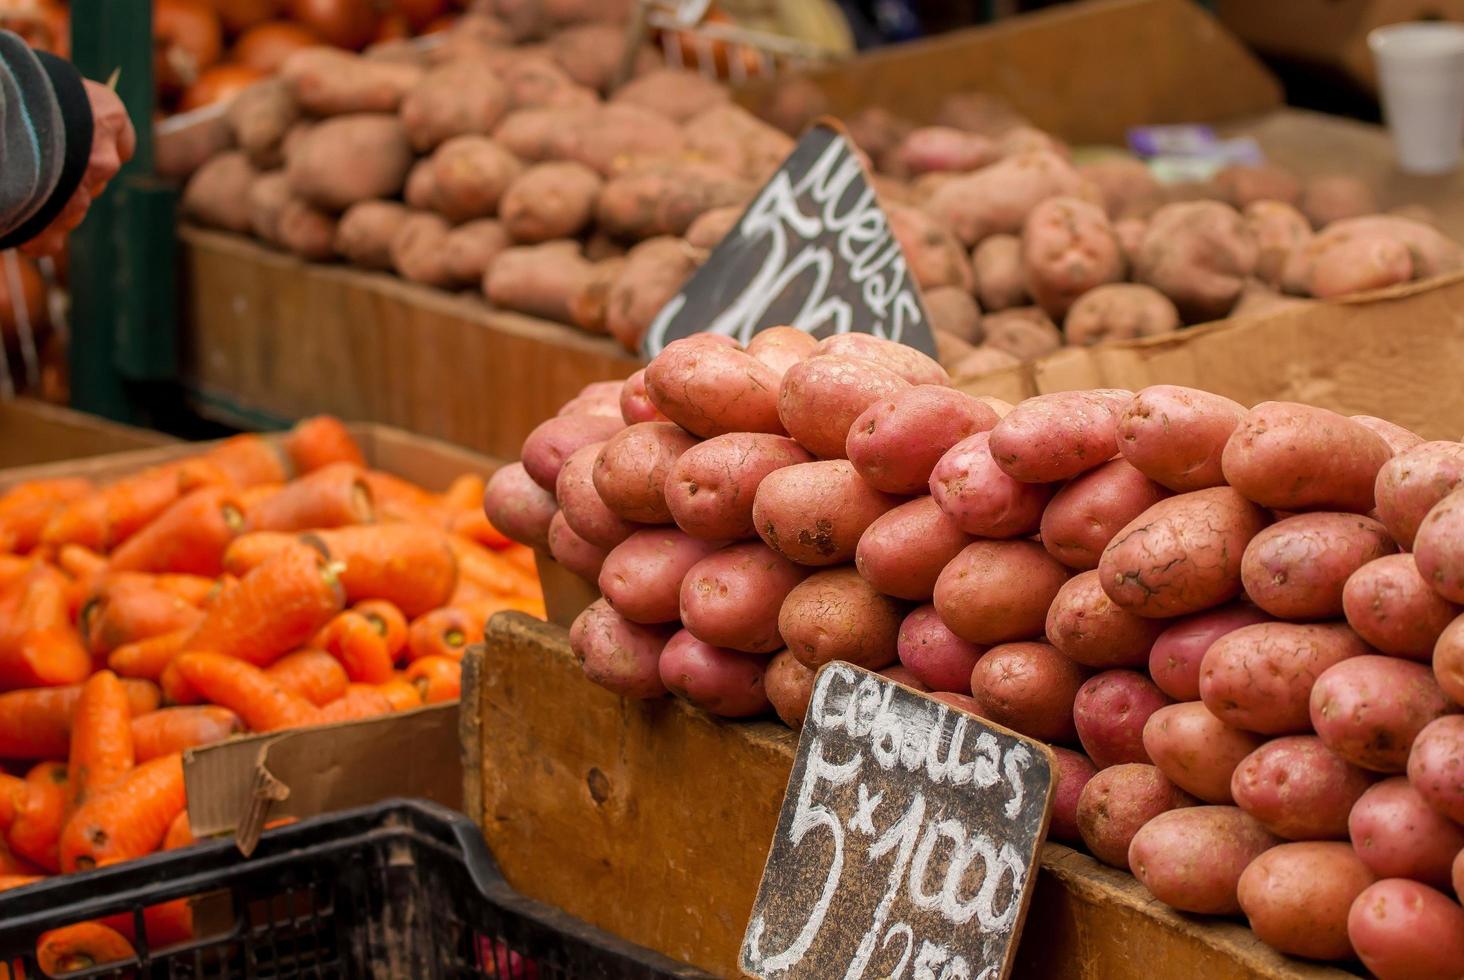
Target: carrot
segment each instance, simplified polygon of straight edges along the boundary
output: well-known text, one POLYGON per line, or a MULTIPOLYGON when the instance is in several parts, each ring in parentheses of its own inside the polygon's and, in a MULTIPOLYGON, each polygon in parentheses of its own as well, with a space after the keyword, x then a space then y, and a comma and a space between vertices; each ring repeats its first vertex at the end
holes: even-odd
POLYGON ((378 513, 378 519, 405 521, 413 523, 442 526, 445 513, 437 496, 407 481, 388 473, 377 470, 367 470, 365 480, 371 491, 378 513))
POLYGON ((284 456, 277 447, 263 437, 253 434, 245 434, 228 439, 206 451, 199 459, 220 469, 235 487, 246 488, 268 483, 283 483, 290 477, 284 456))
POLYGON ((222 564, 225 571, 236 576, 243 576, 281 551, 312 545, 311 539, 304 539, 293 533, 273 531, 253 531, 236 538, 225 551, 222 564))
POLYGON ((103 670, 93 675, 83 686, 73 714, 68 771, 68 784, 72 806, 84 804, 88 798, 115 785, 133 768, 135 761, 130 709, 122 683, 111 671, 103 670))
POLYGON ((112 651, 107 659, 108 667, 121 676, 155 681, 160 678, 170 661, 183 650, 195 628, 185 628, 123 645, 112 651))
POLYGON ((156 587, 153 583, 128 576, 105 579, 91 589, 78 614, 78 627, 89 651, 95 656, 104 656, 121 647, 167 634, 197 627, 205 615, 202 611, 172 593, 156 587))
POLYGON ((320 710, 317 722, 323 724, 358 720, 388 714, 393 710, 391 701, 381 692, 374 687, 365 685, 351 685, 346 693, 320 710))
POLYGON ((36 876, 42 874, 42 870, 31 863, 17 856, 13 853, 4 837, 0 835, 0 875, 36 876))
POLYGON ((92 868, 106 862, 136 858, 152 852, 160 846, 169 825, 186 804, 181 756, 175 753, 152 760, 137 767, 118 784, 91 797, 73 814, 62 832, 60 846, 61 868, 68 872, 92 868))
POLYGON ((446 535, 428 528, 403 524, 382 524, 322 531, 315 535, 325 546, 334 561, 344 563, 341 580, 349 600, 385 599, 392 602, 409 619, 446 603, 452 594, 458 577, 458 564, 446 535))
POLYGON ((132 719, 130 725, 136 760, 139 764, 161 756, 224 740, 244 731, 244 724, 238 715, 228 708, 212 705, 202 706, 186 706, 166 708, 132 719))
POLYGON ((285 656, 266 669, 265 673, 284 689, 319 707, 334 701, 345 693, 350 682, 347 672, 336 658, 326 651, 317 649, 305 649, 285 656))
MULTIPOLYGON (((19 873, 12 874, 0 874, 0 892, 33 884, 44 880, 45 876, 41 875, 30 875, 19 873)), ((6 977, 6 973, 0 972, 0 977, 6 977)), ((0 969, 6 964, 0 963, 0 969)))
POLYGON ((20 796, 24 791, 25 781, 19 777, 4 773, 0 773, 0 834, 6 832, 13 822, 16 808, 20 796))
POLYGON ((468 473, 458 476, 441 496, 440 505, 449 512, 473 510, 482 513, 486 484, 484 478, 477 474, 468 473))
POLYGON ((309 640, 344 607, 344 595, 335 565, 328 565, 322 556, 311 550, 290 549, 268 559, 216 599, 186 646, 191 650, 209 651, 239 658, 256 666, 265 666, 309 640))
POLYGON ((25 790, 18 800, 14 819, 9 830, 8 839, 12 852, 50 873, 56 873, 60 870, 58 843, 62 832, 66 806, 67 785, 65 764, 58 762, 40 763, 27 773, 25 790))
POLYGON ((375 687, 390 703, 393 711, 403 711, 421 707, 424 703, 421 693, 417 687, 401 673, 393 675, 391 679, 375 687))
POLYGON ((334 463, 292 482, 274 494, 258 502, 248 511, 251 530, 298 531, 336 527, 369 522, 373 519, 372 497, 361 467, 346 463, 334 463))
POLYGON ((218 581, 209 577, 180 573, 168 573, 147 575, 130 572, 119 572, 109 575, 110 579, 134 579, 145 582, 190 604, 201 608, 211 603, 220 590, 218 581))
POLYGON ((6 592, 16 586, 31 570, 36 562, 33 558, 14 555, 0 554, 0 593, 6 592))
POLYGON ((367 618, 353 611, 342 612, 323 629, 317 638, 318 644, 336 660, 349 680, 365 683, 378 683, 389 679, 393 669, 393 662, 384 637, 367 618))
POLYGON ((413 662, 433 656, 460 660, 469 645, 482 642, 486 619, 478 616, 465 607, 448 607, 431 612, 413 621, 408 633, 408 659, 413 662))
POLYGON ((323 415, 301 420, 284 439, 284 448, 299 473, 309 473, 334 463, 343 462, 365 467, 365 459, 359 446, 341 421, 333 416, 323 415))
POLYGON ((57 547, 69 543, 81 544, 97 552, 108 552, 156 518, 178 498, 185 488, 185 481, 180 478, 181 464, 169 464, 148 469, 124 478, 86 497, 73 501, 51 517, 41 533, 40 543, 57 547))
POLYGON ((126 938, 114 929, 97 922, 81 922, 43 933, 38 941, 36 955, 37 965, 43 974, 50 976, 83 970, 98 966, 136 960, 136 952, 126 938))
POLYGON ((52 518, 69 504, 90 494, 95 490, 91 481, 79 478, 63 478, 51 480, 27 481, 0 496, 0 543, 8 550, 21 553, 29 552, 39 543, 43 529, 52 518))
POLYGON ((189 683, 178 667, 178 662, 181 652, 169 660, 158 678, 158 682, 165 703, 170 706, 198 706, 204 701, 203 696, 189 683))
POLYGON ((186 808, 180 811, 169 826, 164 838, 162 850, 172 850, 192 845, 197 842, 192 832, 188 812, 186 808))
POLYGON ((143 914, 149 948, 153 950, 164 949, 192 940, 194 935, 192 904, 189 898, 180 898, 145 907, 143 914))
POLYGON ((178 656, 169 667, 176 669, 186 683, 207 700, 235 711, 252 731, 268 731, 310 724, 315 721, 316 709, 309 701, 287 690, 261 670, 241 660, 215 653, 189 652, 178 656))
POLYGON ((452 549, 457 557, 460 575, 491 593, 508 596, 542 596, 542 590, 536 576, 525 572, 512 562, 502 556, 460 536, 452 535, 450 539, 452 549))
POLYGON ((515 544, 491 524, 483 510, 480 501, 478 505, 455 513, 448 521, 447 529, 452 533, 495 551, 501 551, 515 544))
POLYGON ((526 574, 538 581, 538 569, 534 549, 515 543, 497 553, 526 574))
POLYGON ((461 693, 461 668, 459 662, 448 657, 430 656, 413 662, 406 670, 406 676, 418 689, 426 704, 457 700, 461 693))
POLYGON ((90 672, 90 658, 70 622, 67 581, 61 573, 48 566, 37 565, 18 586, 20 590, 14 610, 0 619, 0 690, 80 683, 90 672))
POLYGON ((110 568, 117 571, 170 572, 212 577, 221 573, 224 552, 232 540, 243 531, 244 523, 243 509, 232 488, 208 487, 191 492, 175 502, 155 520, 130 538, 112 554, 110 568))
POLYGON ((105 573, 108 566, 108 558, 79 544, 65 544, 57 551, 56 564, 73 579, 82 582, 88 582, 97 578, 105 573))
POLYGON ((360 602, 351 607, 353 611, 362 615, 383 638, 389 655, 395 660, 405 647, 407 639, 407 619, 393 603, 386 600, 373 599, 360 602))

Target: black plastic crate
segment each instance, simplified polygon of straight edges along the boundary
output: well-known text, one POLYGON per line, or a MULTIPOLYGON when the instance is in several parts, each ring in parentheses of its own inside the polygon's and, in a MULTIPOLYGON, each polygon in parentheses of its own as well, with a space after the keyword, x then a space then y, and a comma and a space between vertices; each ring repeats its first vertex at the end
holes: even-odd
POLYGON ((244 859, 230 841, 214 841, 91 872, 66 876, 0 894, 0 977, 42 978, 35 960, 36 943, 43 932, 76 922, 118 916, 129 918, 136 933, 136 958, 67 973, 65 977, 188 978, 430 980, 453 977, 513 980, 702 978, 709 975, 594 928, 550 906, 523 897, 508 887, 477 829, 464 816, 429 802, 394 800, 368 807, 316 818, 265 833, 253 857, 244 859), (146 909, 180 898, 192 898, 195 938, 160 949, 148 945, 146 909))

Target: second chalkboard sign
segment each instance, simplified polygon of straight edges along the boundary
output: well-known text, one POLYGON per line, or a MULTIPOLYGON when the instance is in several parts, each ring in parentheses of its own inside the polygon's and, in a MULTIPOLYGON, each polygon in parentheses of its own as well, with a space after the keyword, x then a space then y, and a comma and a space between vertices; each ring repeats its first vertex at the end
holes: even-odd
POLYGON ((1053 790, 1053 756, 1044 746, 845 662, 822 667, 817 677, 776 832, 744 940, 740 965, 747 974, 767 980, 886 978, 892 980, 999 980, 1008 976, 1034 880, 1037 850, 1045 836, 1053 790))
POLYGON ((673 340, 704 332, 724 333, 744 344, 758 331, 777 325, 790 325, 820 337, 847 332, 861 332, 904 343, 933 357, 937 354, 929 317, 905 257, 851 141, 836 125, 820 123, 809 131, 694 277, 665 305, 647 331, 642 348, 651 358, 673 340))

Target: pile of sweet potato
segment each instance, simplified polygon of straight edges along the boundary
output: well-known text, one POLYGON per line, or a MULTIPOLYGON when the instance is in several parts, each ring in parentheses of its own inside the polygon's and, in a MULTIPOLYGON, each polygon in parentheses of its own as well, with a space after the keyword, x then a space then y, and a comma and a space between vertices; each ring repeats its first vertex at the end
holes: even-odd
POLYGON ((806 713, 814 671, 833 659, 856 663, 1054 746, 1059 772, 1051 834, 1133 874, 1162 902, 1191 913, 1247 917, 1261 940, 1287 953, 1326 961, 1358 957, 1383 980, 1464 974, 1464 787, 1458 775, 1464 742, 1464 443, 1425 441, 1394 424, 1293 403, 1264 403, 1250 410, 1221 396, 1182 387, 1064 392, 1011 405, 954 390, 940 365, 913 350, 859 334, 818 341, 784 327, 758 334, 746 349, 713 334, 675 342, 628 382, 594 384, 526 439, 521 462, 496 474, 485 497, 491 523, 597 585, 603 596, 577 619, 569 637, 589 679, 631 699, 675 694, 724 717, 776 714, 796 728, 806 713))

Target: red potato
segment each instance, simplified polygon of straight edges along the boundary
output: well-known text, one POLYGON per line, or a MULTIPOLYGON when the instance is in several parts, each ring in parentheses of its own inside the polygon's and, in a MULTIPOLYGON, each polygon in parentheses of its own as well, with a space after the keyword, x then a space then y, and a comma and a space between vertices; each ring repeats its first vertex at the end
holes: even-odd
POLYGON ((1196 806, 1169 810, 1154 817, 1139 830, 1132 840, 1127 861, 1135 876, 1159 900, 1181 911, 1214 915, 1234 915, 1242 912, 1237 893, 1239 880, 1248 865, 1280 841, 1237 807, 1221 806, 1196 806))
POLYGON ((1277 618, 1296 620, 1334 619, 1343 615, 1343 590, 1348 578, 1362 566, 1397 551, 1384 526, 1368 517, 1342 513, 1308 513, 1284 519, 1259 532, 1246 547, 1241 564, 1241 577, 1247 595, 1253 603, 1277 618))
POLYGON ((405 131, 396 116, 383 114, 359 114, 323 120, 286 145, 286 172, 293 192, 313 205, 332 212, 339 212, 360 201, 394 197, 402 191, 414 158, 405 131), (339 161, 352 160, 352 167, 342 167, 339 161))
POLYGON ((1112 341, 1131 340, 1174 332, 1181 326, 1179 314, 1170 300, 1152 287, 1139 283, 1109 282, 1082 293, 1072 303, 1063 321, 1064 335, 1069 346, 1091 346, 1112 341))
POLYGON ((1423 662, 1433 658, 1441 683, 1451 698, 1464 704, 1464 673, 1452 690, 1445 682, 1441 664, 1448 663, 1451 676, 1454 664, 1464 667, 1460 659, 1464 652, 1451 653, 1459 645, 1455 639, 1436 648, 1449 625, 1459 613, 1459 608, 1438 595, 1418 570, 1414 555, 1405 553, 1384 556, 1362 566, 1349 577, 1343 588, 1343 609, 1349 625, 1368 643, 1383 653, 1423 662))
POLYGON ((1037 642, 1021 642, 995 645, 976 663, 971 676, 971 692, 981 716, 1021 734, 1043 741, 1073 743, 1076 738, 1073 716, 1074 699, 1087 673, 1048 644, 1037 642))
POLYGON ((1078 570, 1097 569, 1105 548, 1117 533, 1150 507, 1170 495, 1166 489, 1146 477, 1125 460, 1116 458, 1073 479, 1060 489, 1043 510, 1039 533, 1044 547, 1063 564, 1078 570))
POLYGON ((483 277, 483 291, 491 303, 501 308, 562 323, 569 323, 572 319, 570 304, 594 275, 596 267, 581 254, 579 244, 574 241, 555 241, 535 246, 519 246, 503 249, 494 259, 483 277))
POLYGON ((1155 640, 1150 650, 1148 667, 1150 675, 1158 687, 1172 698, 1181 701, 1198 701, 1201 697, 1199 684, 1203 657, 1215 640, 1242 627, 1270 621, 1268 616, 1249 605, 1237 604, 1186 617, 1167 627, 1155 640))
POLYGON ((993 312, 1028 305, 1030 301, 1022 264, 1022 241, 1014 234, 994 234, 985 238, 975 247, 971 258, 977 296, 984 311, 993 312))
POLYGON ((600 194, 595 212, 597 226, 618 239, 636 241, 663 235, 684 236, 696 218, 710 210, 742 204, 751 197, 751 187, 730 171, 718 165, 693 161, 666 162, 653 160, 609 177, 600 194))
POLYGON ((443 244, 442 263, 455 286, 480 286, 495 262, 513 243, 500 221, 490 219, 479 219, 455 227, 448 234, 443 244))
POLYGON ((1129 870, 1129 851, 1133 840, 1143 826, 1162 813, 1182 807, 1197 805, 1199 801, 1174 785, 1154 766, 1141 763, 1126 763, 1104 768, 1093 776, 1084 787, 1078 802, 1076 817, 1082 841, 1097 859, 1125 871, 1129 870))
POLYGON ((1464 975, 1464 909, 1441 893, 1419 883, 1400 879, 1385 879, 1370 886, 1355 898, 1348 915, 1348 937, 1352 947, 1367 969, 1380 980, 1450 980, 1464 975))
POLYGON ((985 432, 997 424, 997 415, 987 406, 968 394, 940 385, 922 384, 901 390, 869 406, 852 424, 845 445, 846 455, 867 483, 884 492, 909 495, 924 492, 930 483, 932 470, 953 446, 977 432, 985 432))
POLYGON ((1096 775, 1097 771, 1092 762, 1082 753, 1052 745, 1051 750, 1055 759, 1053 803, 1048 832, 1048 838, 1074 845, 1082 844, 1078 812, 1081 796, 1089 781, 1096 775))
POLYGON ((1398 453, 1386 462, 1378 472, 1375 485, 1377 516, 1402 548, 1411 550, 1423 520, 1437 503, 1464 484, 1464 443, 1433 441, 1398 453))
POLYGON ((458 59, 432 68, 406 93, 401 102, 400 116, 417 153, 429 153, 448 139, 464 135, 490 135, 509 108, 509 94, 496 71, 489 65, 477 59, 458 59))
POLYGON ((1143 617, 1166 618, 1197 612, 1229 602, 1241 593, 1240 560, 1246 545, 1266 524, 1266 513, 1226 486, 1182 494, 1162 500, 1143 512, 1114 536, 1101 556, 1098 569, 1105 592, 1117 604, 1143 617))
POLYGON ((969 691, 972 670, 987 648, 960 639, 941 621, 934 605, 928 603, 912 610, 902 621, 898 635, 897 648, 900 663, 931 690, 961 693, 969 691))
POLYGON ((335 259, 334 244, 337 232, 337 224, 334 216, 297 198, 291 197, 280 208, 277 218, 276 232, 279 244, 297 257, 314 262, 325 262, 335 259))
POLYGON ((484 498, 484 508, 489 521, 508 538, 542 552, 548 551, 548 533, 550 524, 558 509, 554 494, 542 487, 531 478, 521 463, 515 463, 499 468, 488 482, 484 498))
POLYGON ((763 433, 732 433, 713 438, 691 447, 677 459, 667 478, 664 489, 666 504, 675 523, 690 536, 710 540, 737 540, 756 536, 754 504, 758 488, 767 476, 778 469, 812 461, 812 456, 788 437, 763 433))
POLYGON ((1279 287, 1286 262, 1292 253, 1305 247, 1312 239, 1312 229, 1306 218, 1291 204, 1275 200, 1261 200, 1246 205, 1243 212, 1246 226, 1258 249, 1255 276, 1272 287, 1279 287))
POLYGON ((902 170, 910 175, 946 171, 967 172, 976 170, 997 161, 998 154, 994 143, 985 136, 945 126, 929 126, 916 129, 909 133, 896 151, 896 158, 902 170))
POLYGON ((785 434, 778 413, 779 378, 772 369, 740 349, 692 340, 672 341, 646 367, 645 384, 649 399, 666 417, 699 437, 709 438, 735 432, 785 434))
POLYGON ((1011 354, 990 346, 981 346, 963 355, 951 365, 951 374, 958 379, 983 378, 994 374, 998 374, 1019 366, 1022 362, 1011 354))
POLYGON ((494 216, 505 191, 522 174, 523 164, 503 147, 487 137, 468 135, 454 137, 441 144, 431 156, 434 209, 454 223, 494 216))
POLYGON ((660 678, 658 662, 665 645, 675 631, 674 625, 647 626, 631 623, 613 610, 607 601, 601 599, 591 604, 575 620, 570 631, 570 645, 589 680, 623 697, 638 699, 648 699, 664 696, 666 689, 660 678))
POLYGON ((1310 694, 1310 720, 1318 735, 1338 755, 1356 765, 1378 772, 1403 772, 1407 764, 1411 745, 1425 726, 1447 712, 1457 710, 1444 695, 1427 666, 1389 657, 1363 654, 1338 663, 1321 673, 1310 694))
POLYGON ((680 620, 680 598, 683 580, 692 568, 718 548, 718 543, 696 540, 673 528, 648 528, 637 531, 608 553, 598 576, 598 585, 605 598, 618 613, 632 622, 644 624, 672 623, 680 620))
POLYGON ((665 484, 679 457, 698 442, 694 437, 670 422, 645 422, 628 426, 611 436, 596 460, 593 472, 594 487, 608 508, 626 520, 639 523, 658 524, 671 523, 672 516, 665 497, 665 484))
POLYGON ((952 287, 969 294, 972 286, 972 270, 966 250, 945 225, 916 208, 891 203, 884 206, 890 230, 900 246, 911 276, 922 290, 929 291, 944 287, 952 287))
POLYGON ((1145 726, 1143 740, 1145 749, 1154 763, 1171 782, 1202 800, 1216 804, 1234 803, 1231 788, 1232 775, 1240 763, 1264 742, 1261 737, 1224 724, 1200 702, 1186 702, 1160 708, 1151 715, 1145 726))
POLYGON ((423 78, 423 70, 419 65, 362 58, 354 54, 326 47, 310 47, 292 54, 280 66, 279 76, 299 107, 316 116, 338 116, 356 113, 396 113, 403 99, 423 78))
POLYGON ((1367 789, 1355 803, 1348 818, 1349 837, 1358 856, 1369 869, 1380 878, 1409 878, 1441 890, 1450 889, 1452 868, 1456 857, 1464 848, 1464 830, 1432 808, 1405 777, 1396 776, 1377 783, 1367 789))
POLYGON ((970 293, 954 286, 943 286, 925 291, 923 297, 937 346, 938 359, 944 367, 972 349, 972 345, 981 343, 984 338, 981 323, 979 306, 970 293))
POLYGON ((1225 723, 1261 734, 1276 735, 1306 732, 1312 728, 1309 704, 1313 686, 1324 672, 1347 659, 1367 655, 1370 649, 1344 624, 1298 624, 1274 622, 1243 627, 1218 638, 1206 653, 1201 663, 1200 693, 1207 708, 1225 723))
POLYGON ((1065 316, 1078 297, 1101 285, 1118 281, 1124 274, 1124 264, 1116 237, 1105 213, 1098 205, 1074 197, 1051 197, 1036 205, 1028 214, 1023 229, 1022 259, 1028 291, 1036 303, 1055 319, 1065 316))
POLYGON ((1378 435, 1388 444, 1394 455, 1421 445, 1427 440, 1402 426, 1374 416, 1362 415, 1351 415, 1351 419, 1365 426, 1378 435))
POLYGON ((929 688, 925 685, 911 672, 898 663, 878 671, 880 675, 918 692, 929 693, 929 688))
POLYGON ((1264 943, 1286 954, 1321 960, 1348 960, 1353 954, 1347 926, 1349 911, 1356 898, 1377 879, 1346 844, 1331 842, 1300 842, 1281 844, 1258 856, 1245 870, 1238 882, 1238 899, 1255 934, 1264 943))
POLYGON ((587 582, 596 582, 608 555, 608 550, 591 543, 576 533, 567 523, 562 511, 557 511, 551 520, 548 532, 548 551, 555 561, 587 582))
POLYGON ((1292 840, 1346 840, 1349 811, 1372 782, 1368 774, 1333 753, 1315 736, 1290 736, 1269 741, 1241 761, 1232 776, 1231 792, 1236 803, 1275 835, 1292 840))
POLYGON ((935 502, 964 532, 988 538, 1026 538, 1039 529, 1046 507, 1053 498, 1055 485, 1021 482, 1008 475, 999 467, 990 450, 990 432, 981 431, 958 442, 939 459, 929 477, 929 489, 935 502))
POLYGON ((897 661, 899 628, 906 606, 877 592, 862 579, 851 566, 817 571, 790 591, 779 613, 779 631, 793 656, 807 668, 815 670, 831 661, 840 660, 875 671, 897 661))
MULTIPOLYGON (((1433 720, 1419 731, 1408 756, 1407 775, 1410 783, 1433 808, 1456 823, 1464 823, 1464 781, 1460 777, 1460 760, 1464 758, 1464 715, 1448 714, 1433 720)), ((1448 710, 1458 710, 1453 705, 1448 710)))
POLYGON ((570 455, 586 445, 605 442, 625 428, 620 419, 596 415, 566 415, 549 419, 537 426, 525 440, 521 455, 525 469, 532 479, 547 490, 553 490, 564 462, 570 455))
POLYGON ((895 507, 882 515, 867 527, 860 537, 855 554, 855 564, 861 575, 881 592, 898 598, 916 601, 929 601, 933 595, 936 582, 944 567, 972 541, 930 497, 921 497, 895 507))
POLYGON ((1073 710, 1075 726, 1083 748, 1100 769, 1127 763, 1149 764, 1151 760, 1143 744, 1143 731, 1150 715, 1172 702, 1143 674, 1127 670, 1107 670, 1089 679, 1078 691, 1073 710))
POLYGON ((644 334, 664 305, 672 299, 700 265, 705 255, 676 237, 658 237, 639 243, 628 251, 623 271, 610 289, 605 316, 605 327, 628 351, 639 352, 644 334))
POLYGON ((1235 163, 1222 168, 1210 179, 1223 199, 1241 210, 1259 201, 1280 202, 1290 204, 1299 201, 1302 191, 1302 185, 1295 175, 1277 165, 1263 164, 1243 164, 1235 163))
POLYGON ((191 219, 210 227, 246 234, 252 230, 251 212, 248 206, 251 187, 261 176, 243 152, 225 152, 204 163, 188 181, 181 202, 183 213, 191 219))
POLYGON ((1419 528, 1413 547, 1415 558, 1419 572, 1438 594, 1449 601, 1457 603, 1464 602, 1464 535, 1464 492, 1457 490, 1445 497, 1429 511, 1419 528))
POLYGON ((353 265, 370 269, 387 270, 393 267, 391 248, 394 238, 411 214, 410 210, 399 202, 372 200, 353 205, 342 216, 338 224, 334 249, 353 265))
POLYGON ((638 526, 621 518, 607 507, 595 489, 593 481, 594 464, 603 445, 601 441, 579 447, 566 457, 557 477, 554 494, 560 506, 564 521, 577 535, 590 544, 606 551, 617 546, 637 530, 638 526))
POLYGON ((1331 174, 1314 177, 1307 181, 1303 189, 1300 207, 1314 228, 1321 228, 1335 221, 1377 213, 1380 208, 1372 189, 1357 177, 1331 174))
POLYGON ((811 356, 818 342, 812 335, 791 327, 777 326, 760 331, 749 340, 746 347, 747 353, 769 366, 781 379, 793 365, 811 356))
POLYGON ((1457 704, 1464 705, 1464 615, 1453 620, 1441 634, 1432 652, 1434 677, 1443 693, 1457 704))
POLYGON ((628 426, 643 422, 661 422, 668 421, 651 402, 645 387, 645 369, 639 369, 624 382, 620 397, 620 407, 622 418, 628 426))
POLYGON ((1132 393, 1116 389, 1098 389, 1090 391, 1070 391, 1038 396, 1025 400, 991 430, 990 445, 992 455, 1002 470, 1015 479, 1031 483, 1047 483, 1071 478, 1103 464, 1117 453, 1117 419, 1132 397, 1132 393))
MULTIPOLYGON (((1097 571, 1089 570, 1070 578, 1058 592, 1047 612, 1045 632, 1049 642, 1071 659, 1082 665, 1098 669, 1142 666, 1147 662, 1150 649, 1164 627, 1164 621, 1140 617, 1115 605, 1102 589, 1097 571)), ((1088 753, 1098 760, 1098 756, 1090 749, 1088 753)))
POLYGON ((613 93, 613 102, 635 105, 655 112, 679 124, 684 124, 708 109, 727 102, 730 95, 725 87, 695 72, 672 67, 662 67, 648 72, 624 84, 613 93))
POLYGON ((1354 227, 1355 221, 1343 221, 1318 234, 1307 246, 1290 254, 1283 269, 1282 284, 1289 292, 1326 299, 1398 285, 1419 277, 1413 257, 1407 244, 1397 236, 1354 227))
POLYGON ((454 283, 446 262, 446 243, 451 230, 449 223, 439 215, 429 212, 412 212, 404 219, 391 240, 389 251, 393 268, 405 279, 444 289, 454 283))
POLYGON ((579 236, 593 222, 597 200, 604 183, 597 173, 582 164, 571 162, 546 162, 530 166, 508 185, 498 205, 498 215, 507 231, 518 241, 532 243, 579 236))
POLYGON ((1114 231, 1126 264, 1131 269, 1136 262, 1137 257, 1148 228, 1148 220, 1141 218, 1121 218, 1114 222, 1114 231))
POLYGON ((784 375, 779 393, 778 414, 788 433, 809 451, 824 459, 844 458, 850 429, 861 414, 872 405, 909 387, 909 383, 892 371, 870 361, 841 356, 814 356, 793 365, 784 375))
POLYGON ((671 693, 714 715, 732 718, 752 717, 766 713, 771 707, 764 685, 765 662, 762 658, 706 644, 684 629, 672 636, 663 649, 658 665, 661 681, 671 693))
POLYGON ((764 680, 764 689, 775 712, 783 723, 796 731, 801 729, 811 698, 815 672, 801 663, 789 650, 782 650, 768 662, 764 680))
POLYGON ((1243 419, 1227 443, 1221 461, 1226 480, 1248 498, 1264 506, 1287 510, 1334 510, 1367 514, 1374 506, 1374 484, 1382 467, 1393 455, 1386 442, 1362 424, 1325 409, 1287 402, 1265 402, 1255 407, 1243 419))
POLYGON ((822 460, 779 468, 765 476, 755 491, 753 517, 757 533, 774 551, 799 564, 815 566, 835 565, 853 560, 860 538, 875 520, 898 505, 899 499, 870 488, 847 460, 822 460))
POLYGON ((972 174, 951 180, 937 190, 924 204, 924 211, 933 218, 948 222, 958 238, 968 247, 995 233, 1015 233, 1020 230, 1030 211, 1042 201, 1054 196, 1080 192, 1083 180, 1067 161, 1055 153, 1040 150, 1009 156, 972 174))
POLYGON ((1077 165, 1077 172, 1098 189, 1109 217, 1116 221, 1123 218, 1141 218, 1156 209, 1163 201, 1163 189, 1146 163, 1127 156, 1113 155, 1077 165))
MULTIPOLYGON (((1023 306, 1003 310, 986 315, 981 323, 985 337, 983 347, 977 349, 990 362, 992 353, 1004 353, 1019 362, 1036 360, 1061 349, 1063 345, 1063 336, 1044 311, 1034 306, 1023 306)), ((1009 366, 1012 362, 997 358, 998 363, 984 365, 978 372, 975 365, 962 364, 957 366, 969 373, 980 373, 1009 366)))
POLYGON ((619 405, 619 401, 624 381, 611 381, 591 382, 581 389, 574 398, 564 404, 556 414, 560 416, 579 414, 598 415, 613 418, 621 418, 619 405))
POLYGON ((884 367, 900 376, 911 385, 947 385, 951 379, 937 361, 909 346, 864 333, 851 332, 834 334, 819 341, 813 350, 811 357, 833 356, 845 357, 868 362, 884 367))
POLYGON ((778 630, 778 616, 788 593, 808 576, 809 570, 786 560, 758 541, 729 545, 701 559, 686 572, 680 587, 679 617, 687 630, 698 639, 714 646, 754 654, 771 654, 785 646, 778 630))
POLYGON ((1225 397, 1196 389, 1160 384, 1140 390, 1119 418, 1117 437, 1119 450, 1130 463, 1147 477, 1177 493, 1219 487, 1225 483, 1221 462, 1225 445, 1247 412, 1241 404, 1225 397))
MULTIPOLYGON (((1043 151, 1052 153, 1066 160, 1071 158, 1071 149, 1055 136, 1033 126, 1019 125, 1002 134, 997 141, 1001 155, 1005 158, 1016 154, 1043 151)), ((1088 189, 1096 196, 1096 189, 1088 189)))
POLYGON ((1460 855, 1455 858, 1452 870, 1452 881, 1455 897, 1464 896, 1464 850, 1460 850, 1460 855))
POLYGON ((995 541, 976 540, 947 565, 937 580, 933 598, 942 619, 955 634, 970 642, 987 645, 1041 637, 1048 609, 1066 580, 1069 572, 1035 543, 1027 540, 995 541))
POLYGON ((1258 260, 1258 249, 1236 209, 1213 200, 1167 204, 1153 214, 1134 263, 1134 279, 1158 289, 1172 300, 1186 322, 1193 323, 1224 317, 1234 306, 1258 260))

